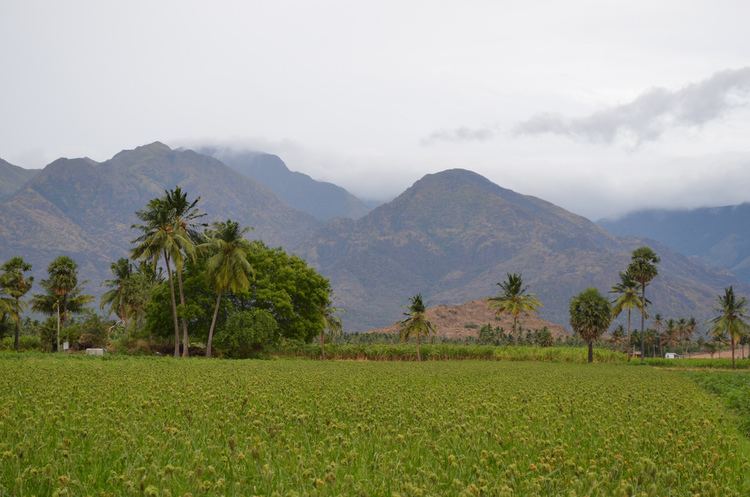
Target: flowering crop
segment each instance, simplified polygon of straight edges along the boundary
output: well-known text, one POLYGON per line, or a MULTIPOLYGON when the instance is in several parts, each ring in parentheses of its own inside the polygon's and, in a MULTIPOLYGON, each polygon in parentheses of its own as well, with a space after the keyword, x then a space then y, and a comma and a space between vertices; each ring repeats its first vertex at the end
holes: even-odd
POLYGON ((643 496, 749 496, 750 450, 722 405, 679 372, 605 364, 588 365, 521 362, 355 362, 286 360, 264 361, 177 360, 162 358, 127 358, 119 359, 33 357, 0 359, 0 495, 267 496, 643 496))

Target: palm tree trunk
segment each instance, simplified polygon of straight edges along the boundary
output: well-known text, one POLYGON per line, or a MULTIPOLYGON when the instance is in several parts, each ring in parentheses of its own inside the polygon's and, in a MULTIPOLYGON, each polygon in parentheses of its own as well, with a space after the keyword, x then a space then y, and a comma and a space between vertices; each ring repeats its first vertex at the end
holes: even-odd
POLYGON ((220 305, 221 293, 222 292, 218 292, 217 295, 215 307, 209 331, 206 349, 206 357, 212 357, 212 341, 220 305))
POLYGON ((735 339, 734 335, 730 333, 731 349, 732 362, 732 366, 733 370, 736 366, 735 361, 735 339))
POLYGON ((319 340, 321 352, 321 359, 325 359, 325 348, 324 350, 325 344, 325 337, 324 335, 325 329, 322 329, 319 336, 319 340))
POLYGON ((645 342, 644 338, 645 324, 645 318, 646 306, 645 291, 646 287, 645 283, 642 283, 641 302, 642 306, 641 311, 641 361, 645 361, 645 342))
POLYGON ((165 250, 164 252, 164 256, 168 277, 168 281, 170 289, 171 303, 174 327, 175 334, 174 357, 179 357, 180 338, 179 335, 179 325, 175 295, 174 285, 168 256, 165 250))
POLYGON ((20 309, 19 299, 20 298, 16 297, 16 309, 17 315, 16 315, 14 344, 14 348, 16 352, 20 352, 20 318, 21 320, 20 309))
POLYGON ((416 334, 416 347, 417 357, 417 361, 421 362, 420 345, 420 334, 418 331, 416 334))
POLYGON ((592 363, 593 361, 593 341, 589 341, 588 344, 588 363, 592 363))
MULTIPOLYGON (((182 324, 183 336, 183 340, 182 357, 189 357, 189 339, 187 325, 187 320, 183 315, 180 319, 182 324)), ((177 269, 176 271, 178 283, 179 296, 180 300, 180 304, 183 309, 185 308, 185 302, 181 269, 177 269)))

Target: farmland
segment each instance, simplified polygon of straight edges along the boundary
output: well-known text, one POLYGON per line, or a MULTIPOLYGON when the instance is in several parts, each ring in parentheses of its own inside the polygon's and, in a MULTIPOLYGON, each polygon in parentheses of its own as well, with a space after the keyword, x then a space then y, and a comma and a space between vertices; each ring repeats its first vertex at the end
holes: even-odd
POLYGON ((749 493, 750 451, 733 414, 683 372, 620 365, 490 361, 406 362, 311 361, 301 360, 235 361, 177 360, 153 357, 100 359, 81 357, 1 356, 0 371, 0 495, 139 495, 152 496, 244 495, 527 496, 741 496, 749 493))

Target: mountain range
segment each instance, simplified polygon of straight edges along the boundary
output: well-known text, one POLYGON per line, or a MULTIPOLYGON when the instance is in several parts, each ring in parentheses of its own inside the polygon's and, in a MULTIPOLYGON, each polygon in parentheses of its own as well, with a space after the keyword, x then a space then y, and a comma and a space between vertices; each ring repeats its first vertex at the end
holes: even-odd
POLYGON ((198 150, 220 160, 233 169, 267 187, 291 207, 310 214, 320 221, 326 221, 336 218, 348 218, 357 219, 368 213, 371 209, 366 204, 343 188, 328 182, 318 181, 303 173, 291 171, 278 155, 259 152, 206 147, 198 150))
POLYGON ((689 256, 697 257, 709 265, 730 270, 745 282, 750 283, 750 215, 750 203, 744 203, 740 205, 679 210, 654 209, 637 211, 617 219, 599 221, 599 224, 614 234, 642 236, 657 240, 673 249, 689 256))
MULTIPOLYGON (((158 142, 121 152, 104 163, 86 159, 57 159, 0 202, 0 260, 21 254, 33 263, 35 276, 42 277, 49 261, 59 254, 69 255, 78 261, 91 293, 101 294, 100 282, 108 277, 110 262, 127 254, 136 233, 130 227, 136 220, 134 212, 167 189, 179 184, 193 196, 201 196, 200 208, 209 214, 207 221, 232 218, 255 228, 251 235, 300 255, 331 279, 347 331, 357 331, 386 326, 400 318, 409 297, 420 291, 430 305, 458 304, 492 295, 507 272, 521 272, 532 290, 544 301, 541 318, 566 324, 569 298, 590 285, 606 291, 617 281, 617 273, 627 265, 631 249, 646 243, 656 248, 663 260, 650 296, 656 311, 668 317, 691 316, 704 320, 711 314, 716 296, 727 285, 736 284, 743 293, 749 291, 730 273, 679 253, 658 242, 634 237, 617 237, 592 222, 545 201, 505 189, 468 170, 453 169, 423 177, 394 200, 365 213, 341 210, 327 221, 292 205, 249 173, 239 173, 241 160, 231 167, 215 157, 190 150, 174 150, 158 142)), ((277 160, 264 153, 265 157, 259 164, 277 160)))
POLYGON ((35 169, 25 169, 14 165, 0 158, 0 199, 6 198, 17 191, 24 184, 36 175, 40 171, 35 169))

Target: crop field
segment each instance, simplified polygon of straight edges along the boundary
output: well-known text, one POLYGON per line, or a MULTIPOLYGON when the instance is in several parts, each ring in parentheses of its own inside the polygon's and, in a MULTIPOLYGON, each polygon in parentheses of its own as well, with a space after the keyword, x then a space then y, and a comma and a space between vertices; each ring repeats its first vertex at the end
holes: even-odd
POLYGON ((211 495, 244 496, 619 496, 750 496, 750 453, 747 440, 739 433, 736 415, 682 372, 614 364, 473 361, 393 362, 278 360, 263 361, 179 360, 162 358, 6 357, 0 359, 0 495, 160 496, 211 495))

